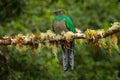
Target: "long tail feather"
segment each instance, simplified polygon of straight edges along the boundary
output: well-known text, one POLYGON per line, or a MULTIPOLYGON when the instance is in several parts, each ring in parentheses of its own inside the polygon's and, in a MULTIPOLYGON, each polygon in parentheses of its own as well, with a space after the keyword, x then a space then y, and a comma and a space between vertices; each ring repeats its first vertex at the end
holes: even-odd
POLYGON ((67 71, 68 69, 73 70, 74 68, 74 49, 73 51, 74 45, 74 41, 72 41, 68 44, 70 44, 70 47, 68 49, 65 44, 62 44, 62 48, 63 58, 63 65, 64 71, 67 71))
POLYGON ((69 56, 68 54, 69 57, 68 58, 69 62, 68 60, 70 70, 73 70, 74 68, 74 41, 73 41, 69 43, 71 44, 69 45, 71 45, 69 50, 68 48, 68 52, 69 56))
POLYGON ((66 46, 62 45, 62 49, 63 57, 63 65, 64 71, 67 71, 68 69, 68 53, 67 55, 68 51, 67 48, 64 47, 66 46))

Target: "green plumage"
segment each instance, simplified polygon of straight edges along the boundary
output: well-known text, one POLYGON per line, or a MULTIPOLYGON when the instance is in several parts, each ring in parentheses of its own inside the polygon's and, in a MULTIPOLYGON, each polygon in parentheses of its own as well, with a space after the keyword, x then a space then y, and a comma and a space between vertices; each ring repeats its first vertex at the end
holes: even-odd
MULTIPOLYGON (((74 32, 75 30, 72 20, 67 16, 63 15, 58 15, 57 17, 56 15, 53 21, 53 24, 57 22, 59 22, 63 20, 65 20, 65 24, 68 30, 74 32)), ((64 23, 63 22, 63 24, 64 24, 64 23)))
MULTIPOLYGON (((61 34, 64 30, 64 32, 72 31, 70 32, 75 32, 75 30, 72 20, 67 16, 65 16, 61 10, 59 10, 55 12, 54 11, 55 15, 52 26, 53 27, 53 31, 57 34, 61 34)), ((69 41, 68 42, 66 41, 62 41, 61 44, 63 56, 63 65, 64 71, 71 70, 75 69, 74 68, 74 46, 73 48, 74 44, 74 40, 69 41)))

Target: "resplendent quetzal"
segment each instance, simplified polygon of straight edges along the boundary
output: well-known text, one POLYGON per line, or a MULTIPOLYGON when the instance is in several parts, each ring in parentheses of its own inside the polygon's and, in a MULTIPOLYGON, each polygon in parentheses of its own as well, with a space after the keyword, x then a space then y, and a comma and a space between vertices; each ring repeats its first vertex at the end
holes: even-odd
MULTIPOLYGON (((53 20, 53 25, 52 23, 53 30, 56 34, 60 34, 64 31, 65 32, 72 31, 70 32, 75 32, 75 29, 72 21, 71 18, 65 15, 64 16, 64 11, 62 10, 58 10, 54 12, 55 16, 53 20)), ((61 42, 63 57, 63 65, 64 71, 66 71, 70 69, 71 70, 75 69, 74 68, 74 49, 73 51, 74 45, 74 40, 70 40, 72 41, 67 42, 69 41, 65 41, 61 42)))

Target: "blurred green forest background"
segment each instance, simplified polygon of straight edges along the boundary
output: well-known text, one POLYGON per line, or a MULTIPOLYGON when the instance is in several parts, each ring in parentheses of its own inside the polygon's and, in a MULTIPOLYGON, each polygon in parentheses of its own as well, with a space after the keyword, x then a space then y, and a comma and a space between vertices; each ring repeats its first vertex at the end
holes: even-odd
MULTIPOLYGON (((110 52, 108 48, 105 48, 98 50, 92 47, 88 44, 84 44, 81 40, 76 40, 75 43, 75 69, 72 71, 64 72, 63 70, 62 63, 62 59, 61 48, 59 48, 57 52, 59 62, 56 62, 54 55, 51 49, 51 48, 44 46, 36 51, 32 50, 28 46, 27 49, 26 49, 22 51, 14 46, 0 46, 0 80, 120 80, 120 54, 117 50, 113 48, 111 52, 113 54, 109 55, 110 52)), ((54 16, 53 16, 52 12, 58 9, 65 9, 67 13, 66 14, 70 16, 72 19, 76 28, 80 29, 84 32, 87 29, 108 29, 114 21, 120 22, 120 4, 119 0, 0 0, 0 37, 20 34, 40 34, 40 32, 45 32, 50 29, 51 29, 51 23, 54 16)), ((118 45, 119 46, 120 45, 119 40, 118 45)))

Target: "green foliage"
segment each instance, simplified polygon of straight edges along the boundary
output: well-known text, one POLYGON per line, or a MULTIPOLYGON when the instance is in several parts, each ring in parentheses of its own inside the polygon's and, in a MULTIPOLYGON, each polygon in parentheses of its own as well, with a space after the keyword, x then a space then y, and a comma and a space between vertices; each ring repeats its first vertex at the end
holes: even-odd
MULTIPOLYGON (((62 62, 62 55, 61 48, 58 48, 57 55, 58 59, 57 63, 55 57, 51 48, 42 45, 42 48, 40 48, 36 51, 32 50, 28 47, 22 51, 19 51, 16 47, 12 47, 6 48, 8 47, 0 48, 0 49, 5 55, 3 56, 7 57, 9 68, 7 68, 7 67, 3 59, 3 58, 0 57, 0 80, 10 80, 8 79, 15 80, 44 80, 48 79, 53 80, 119 80, 120 78, 120 57, 119 53, 116 49, 112 48, 112 53, 110 56, 108 48, 103 48, 101 49, 95 48, 91 45, 83 43, 83 40, 76 40, 75 43, 75 67, 74 71, 70 71, 66 72, 63 71, 62 62), (5 50, 8 49, 7 51, 5 50)), ((67 11, 67 15, 69 15, 72 19, 74 23, 75 27, 80 29, 83 31, 89 28, 92 29, 108 29, 114 21, 120 22, 120 4, 116 0, 66 0, 0 0, 0 36, 11 35, 15 35, 19 33, 28 34, 34 33, 35 34, 39 34, 40 32, 44 32, 51 28, 51 22, 53 18, 53 16, 52 12, 57 9, 64 9, 67 11), (20 15, 19 14, 19 10, 20 12, 24 11, 25 8, 25 13, 20 15), (6 7, 5 3, 6 1, 7 5, 6 7), (5 22, 5 21, 10 21, 6 23, 5 22), (26 7, 24 6, 26 3, 26 7)), ((118 44, 120 44, 119 41, 118 44)), ((106 43, 109 44, 111 43, 106 43)))
POLYGON ((22 13, 24 11, 25 5, 25 1, 23 0, 18 1, 20 0, 13 0, 15 1, 11 0, 0 0, 0 22, 9 21, 10 21, 19 16, 21 12, 22 13))

